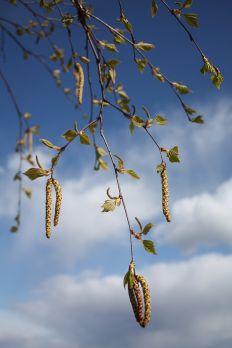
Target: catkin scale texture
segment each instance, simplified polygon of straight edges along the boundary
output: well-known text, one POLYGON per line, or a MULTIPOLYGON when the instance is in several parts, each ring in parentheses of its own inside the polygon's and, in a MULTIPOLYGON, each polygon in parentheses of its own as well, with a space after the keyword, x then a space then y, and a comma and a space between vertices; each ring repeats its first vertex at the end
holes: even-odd
POLYGON ((163 213, 168 223, 169 222, 171 221, 171 215, 169 209, 169 194, 168 179, 166 167, 165 166, 160 175, 161 175, 162 193, 162 203, 163 213))
POLYGON ((50 238, 51 234, 51 226, 52 208, 52 180, 50 177, 47 181, 46 186, 46 214, 45 221, 46 237, 49 238, 50 238))
POLYGON ((75 78, 76 82, 76 91, 75 91, 78 101, 79 104, 82 104, 83 98, 84 79, 84 72, 82 67, 80 63, 76 63, 74 69, 73 74, 75 78))
POLYGON ((129 297, 132 307, 136 320, 140 325, 141 327, 145 328, 150 321, 151 317, 151 300, 149 287, 147 282, 143 276, 139 275, 134 275, 134 279, 133 286, 128 285, 128 291, 129 297))
POLYGON ((54 220, 54 226, 57 226, 59 222, 59 218, 61 209, 62 197, 62 192, 61 187, 58 181, 59 180, 57 180, 53 178, 52 181, 52 183, 55 189, 56 195, 55 211, 54 220))

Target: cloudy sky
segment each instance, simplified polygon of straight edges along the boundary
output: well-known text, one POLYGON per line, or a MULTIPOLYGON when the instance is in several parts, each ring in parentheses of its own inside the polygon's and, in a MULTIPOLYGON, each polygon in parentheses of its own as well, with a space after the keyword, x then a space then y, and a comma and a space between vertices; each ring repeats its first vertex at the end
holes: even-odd
MULTIPOLYGON (((178 103, 168 87, 157 82, 145 71, 143 75, 137 72, 125 47, 118 54, 123 63, 119 66, 118 81, 123 83, 139 113, 145 105, 153 115, 162 114, 169 120, 166 126, 155 125, 151 131, 162 146, 168 148, 179 145, 181 164, 168 164, 170 191, 170 205, 173 221, 168 225, 162 215, 160 179, 155 170, 160 158, 154 146, 141 130, 137 129, 132 137, 129 133, 127 122, 117 113, 107 108, 105 115, 106 133, 114 153, 122 156, 127 167, 135 170, 142 178, 138 181, 122 175, 120 179, 130 218, 135 229, 134 217, 138 216, 144 224, 151 222, 156 225, 149 234, 156 246, 158 255, 147 254, 135 239, 134 243, 137 272, 144 275, 150 284, 152 300, 152 320, 147 328, 141 329, 134 320, 127 293, 123 288, 122 281, 130 260, 129 240, 126 220, 121 206, 112 213, 101 213, 101 206, 106 198, 106 190, 109 186, 113 195, 118 193, 112 170, 105 172, 93 171, 94 155, 93 148, 74 142, 63 156, 55 175, 62 185, 63 201, 60 225, 52 232, 51 240, 46 239, 44 229, 45 180, 42 178, 32 182, 24 178, 24 185, 33 189, 32 198, 23 197, 21 229, 15 234, 9 233, 17 208, 17 184, 11 180, 18 168, 18 159, 13 150, 18 131, 14 109, 0 79, 1 100, 0 157, 0 272, 1 276, 0 299, 0 347, 5 348, 72 348, 104 348, 154 346, 161 348, 229 348, 232 344, 232 255, 232 223, 231 214, 232 200, 231 147, 232 131, 231 50, 229 46, 231 29, 230 15, 232 8, 231 2, 194 1, 192 11, 199 13, 200 29, 191 29, 206 53, 220 68, 226 79, 220 92, 213 87, 209 78, 200 75, 201 61, 187 37, 161 5, 156 19, 150 19, 150 1, 123 2, 129 18, 134 25, 137 39, 153 43, 157 46, 149 56, 172 80, 185 82, 194 92, 184 100, 205 117, 205 125, 189 124, 178 103)), ((84 125, 83 112, 88 111, 88 106, 75 110, 41 68, 31 58, 26 62, 22 61, 20 50, 10 41, 6 46, 7 61, 0 60, 0 66, 11 83, 22 110, 31 112, 33 124, 41 123, 41 138, 46 138, 59 145, 64 144, 60 136, 78 120, 78 124, 84 125)), ((104 1, 92 1, 97 14, 113 24, 117 13, 116 1, 111 1, 108 9, 104 1)), ((44 167, 49 166, 53 151, 43 147, 35 138, 34 149, 44 167)), ((7 19, 21 18, 22 24, 27 18, 20 9, 2 3, 2 12, 7 19)), ((58 46, 65 46, 64 37, 57 33, 58 46)), ((102 38, 107 35, 99 26, 96 33, 102 38)), ((29 41, 24 41, 30 48, 39 49, 29 41)), ((72 85, 72 76, 64 82, 72 85)), ((82 46, 77 39, 77 49, 82 46)), ((99 145, 104 146, 99 138, 99 145)))

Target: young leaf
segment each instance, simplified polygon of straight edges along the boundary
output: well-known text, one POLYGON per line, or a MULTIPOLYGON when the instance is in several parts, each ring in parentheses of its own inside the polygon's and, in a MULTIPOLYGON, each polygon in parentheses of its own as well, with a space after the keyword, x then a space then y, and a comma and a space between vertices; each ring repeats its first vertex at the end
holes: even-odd
POLYGON ((144 51, 149 51, 155 47, 154 45, 149 43, 145 43, 141 41, 135 44, 136 48, 141 50, 144 51))
POLYGON ((143 126, 144 124, 143 118, 142 120, 139 116, 135 115, 132 117, 132 121, 136 127, 137 126, 139 128, 143 126))
POLYGON ((61 149, 61 147, 55 145, 48 140, 46 139, 40 139, 41 142, 46 146, 57 151, 60 151, 61 149))
POLYGON ((108 166, 107 162, 100 158, 98 161, 99 165, 99 168, 103 170, 108 170, 108 166))
POLYGON ((113 156, 116 157, 118 160, 118 168, 119 170, 124 169, 124 162, 119 156, 115 155, 113 156))
POLYGON ((147 59, 135 59, 136 62, 139 70, 141 73, 143 72, 148 62, 147 59))
POLYGON ((153 241, 149 240, 142 240, 143 245, 145 250, 150 253, 155 254, 157 254, 153 241))
POLYGON ((151 9, 151 14, 153 18, 156 14, 158 10, 158 6, 156 2, 156 0, 152 0, 151 9))
POLYGON ((80 143, 83 144, 87 145, 91 145, 91 142, 88 135, 86 133, 80 132, 79 137, 80 135, 80 143))
POLYGON ((173 82, 172 85, 179 93, 183 94, 187 94, 191 92, 191 90, 186 86, 176 82, 173 82))
POLYGON ((102 210, 102 212, 107 212, 114 211, 114 210, 116 206, 116 201, 113 199, 108 199, 110 200, 105 200, 104 204, 101 206, 102 210))
POLYGON ((191 7, 192 5, 192 0, 187 0, 183 3, 182 8, 187 9, 191 7))
POLYGON ((199 27, 198 19, 196 14, 192 13, 185 13, 187 14, 183 14, 184 17, 189 26, 195 27, 199 27))
POLYGON ((125 171, 127 172, 126 173, 132 177, 132 178, 136 179, 140 179, 140 178, 134 170, 129 169, 125 171))
POLYGON ((212 82, 217 89, 220 89, 222 83, 224 79, 222 75, 220 73, 212 76, 211 77, 212 82))
POLYGON ((130 122, 129 129, 131 134, 135 133, 134 132, 135 127, 134 126, 133 122, 130 122))
POLYGON ((199 115, 200 116, 196 116, 196 117, 191 119, 192 122, 200 124, 204 124, 204 121, 203 116, 199 115))
POLYGON ((106 48, 108 50, 112 52, 118 52, 117 48, 116 48, 115 44, 109 43, 106 41, 98 41, 98 43, 103 47, 101 48, 106 48))
POLYGON ((40 168, 32 168, 28 169, 26 172, 22 173, 27 176, 30 180, 34 180, 40 177, 47 176, 51 173, 49 172, 51 171, 40 168))
POLYGON ((91 134, 94 134, 98 126, 98 122, 97 121, 93 123, 88 127, 88 128, 91 134))
POLYGON ((145 235, 147 235, 151 229, 153 226, 154 228, 154 224, 150 223, 148 223, 143 229, 142 233, 145 235))
POLYGON ((62 136, 64 138, 69 142, 73 141, 76 137, 78 134, 76 131, 73 130, 69 130, 65 132, 62 136))
POLYGON ((170 162, 174 163, 175 162, 180 162, 179 155, 179 151, 178 146, 175 146, 167 152, 167 157, 169 158, 170 162))
POLYGON ((167 123, 167 119, 165 117, 158 115, 154 118, 154 122, 159 125, 165 125, 167 123))

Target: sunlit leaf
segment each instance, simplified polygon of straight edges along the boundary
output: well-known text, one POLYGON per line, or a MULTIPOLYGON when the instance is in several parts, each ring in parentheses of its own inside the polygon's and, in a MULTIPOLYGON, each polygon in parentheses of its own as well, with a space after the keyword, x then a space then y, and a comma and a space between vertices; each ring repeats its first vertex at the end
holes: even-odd
POLYGON ((30 180, 34 180, 40 177, 47 176, 51 173, 49 172, 51 171, 40 168, 32 168, 28 169, 26 172, 22 173, 27 176, 30 180))
POLYGON ((150 253, 154 254, 158 254, 157 253, 155 249, 155 246, 153 242, 154 241, 148 240, 142 240, 142 244, 143 244, 145 250, 150 253))

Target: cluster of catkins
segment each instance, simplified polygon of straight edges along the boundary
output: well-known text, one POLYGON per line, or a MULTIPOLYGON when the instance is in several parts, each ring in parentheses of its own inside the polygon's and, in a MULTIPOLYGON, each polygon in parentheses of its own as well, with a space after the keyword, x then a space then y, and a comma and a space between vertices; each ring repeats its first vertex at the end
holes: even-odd
POLYGON ((58 225, 61 208, 62 196, 62 192, 61 187, 58 181, 59 180, 57 180, 53 178, 49 178, 47 181, 46 186, 46 217, 45 221, 46 235, 47 238, 50 238, 51 234, 51 230, 52 210, 52 187, 56 188, 55 189, 56 196, 55 211, 53 224, 56 226, 58 225))
POLYGON ((146 280, 143 276, 135 274, 135 266, 134 262, 131 262, 129 268, 130 276, 132 280, 128 282, 128 291, 129 297, 132 307, 136 320, 139 324, 141 327, 145 328, 148 323, 150 322, 151 316, 151 299, 150 292, 148 284, 146 280))

